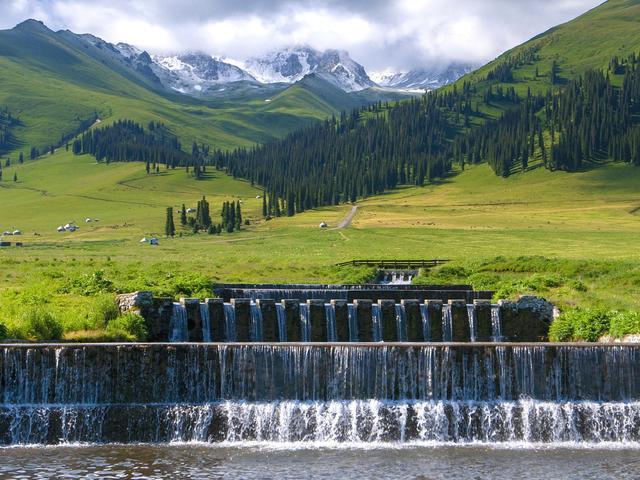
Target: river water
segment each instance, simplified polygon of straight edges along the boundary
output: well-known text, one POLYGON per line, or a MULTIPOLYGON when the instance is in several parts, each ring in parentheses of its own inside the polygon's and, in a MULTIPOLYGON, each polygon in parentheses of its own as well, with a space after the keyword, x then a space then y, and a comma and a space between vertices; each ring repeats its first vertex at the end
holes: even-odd
POLYGON ((398 448, 391 445, 317 445, 311 446, 247 443, 240 446, 190 444, 158 445, 122 445, 0 448, 0 478, 15 479, 54 478, 77 478, 232 479, 312 479, 316 478, 365 479, 482 479, 486 478, 569 479, 624 479, 640 478, 640 452, 636 449, 626 449, 620 445, 608 449, 576 448, 571 445, 549 447, 513 446, 508 447, 404 445, 398 448))

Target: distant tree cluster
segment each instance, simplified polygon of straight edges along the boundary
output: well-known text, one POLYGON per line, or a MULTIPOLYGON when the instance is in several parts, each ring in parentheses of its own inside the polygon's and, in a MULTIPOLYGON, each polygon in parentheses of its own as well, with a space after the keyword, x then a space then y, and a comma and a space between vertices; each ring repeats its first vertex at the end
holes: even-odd
POLYGON ((180 166, 188 167, 193 164, 191 157, 181 150, 181 146, 176 136, 170 133, 162 124, 151 122, 146 130, 136 122, 129 120, 120 120, 107 127, 93 129, 82 134, 81 138, 74 141, 72 149, 74 154, 93 154, 99 162, 136 161, 152 164, 155 172, 161 164, 168 168, 174 168, 180 166))
POLYGON ((498 121, 488 122, 461 141, 471 162, 487 161, 498 175, 508 176, 514 166, 521 164, 523 169, 527 169, 528 161, 537 149, 544 165, 551 170, 575 171, 583 168, 586 162, 610 159, 640 165, 640 126, 637 119, 640 112, 640 65, 635 55, 623 62, 613 60, 610 69, 623 76, 621 88, 616 88, 608 75, 600 71, 588 71, 555 94, 549 91, 545 97, 529 95, 517 108, 508 110, 498 121), (550 142, 550 148, 545 147, 550 142))
POLYGON ((221 214, 221 223, 220 225, 222 230, 230 233, 241 229, 242 221, 241 203, 239 202, 228 201, 223 203, 221 214))
POLYGON ((12 134, 12 129, 20 124, 19 118, 13 116, 6 106, 5 108, 0 108, 0 153, 10 151, 15 141, 12 134))

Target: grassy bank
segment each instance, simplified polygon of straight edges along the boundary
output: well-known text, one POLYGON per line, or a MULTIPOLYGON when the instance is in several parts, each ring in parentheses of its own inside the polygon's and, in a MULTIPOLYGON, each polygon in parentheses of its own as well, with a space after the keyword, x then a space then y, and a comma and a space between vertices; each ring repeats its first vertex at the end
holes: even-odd
POLYGON ((24 247, 0 249, 0 322, 8 325, 10 335, 27 337, 25 315, 42 306, 59 320, 68 339, 90 332, 104 332, 106 327, 94 314, 96 299, 145 288, 166 296, 208 296, 210 282, 361 282, 373 275, 370 269, 337 268, 335 263, 356 258, 449 258, 452 263, 423 274, 417 281, 425 283, 472 283, 476 288, 497 290, 500 297, 537 293, 567 307, 574 306, 640 310, 640 251, 635 247, 640 226, 640 170, 620 164, 573 174, 538 169, 504 179, 495 177, 486 165, 474 167, 431 186, 402 188, 388 194, 362 201, 350 228, 333 230, 351 209, 350 204, 320 209, 290 218, 261 219, 261 191, 247 183, 210 170, 204 180, 196 181, 181 170, 163 171, 158 175, 147 175, 141 163, 102 165, 89 156, 76 157, 62 151, 45 159, 6 169, 0 187, 0 231, 21 228, 24 247), (205 194, 215 220, 223 200, 243 200, 243 216, 251 221, 240 233, 219 235, 194 234, 179 226, 176 239, 161 238, 158 248, 139 243, 141 237, 162 234, 166 207, 193 206, 205 194), (82 228, 75 233, 58 233, 55 228, 75 219, 82 228), (330 229, 318 229, 319 222, 328 222, 330 229), (100 222, 83 223, 87 216, 100 222), (19 181, 11 182, 15 170, 19 181))

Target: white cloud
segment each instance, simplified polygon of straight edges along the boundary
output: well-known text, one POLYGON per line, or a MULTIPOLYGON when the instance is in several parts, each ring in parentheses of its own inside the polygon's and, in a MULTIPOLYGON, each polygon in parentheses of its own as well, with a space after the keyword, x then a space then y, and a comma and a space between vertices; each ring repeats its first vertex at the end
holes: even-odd
POLYGON ((242 59, 280 46, 305 43, 320 49, 337 48, 348 50, 354 58, 370 69, 415 67, 438 60, 485 61, 540 32, 569 19, 597 5, 598 0, 278 0, 88 0, 0 0, 0 27, 8 28, 27 18, 38 18, 53 28, 66 28, 79 33, 92 33, 112 42, 125 41, 154 52, 200 50, 242 59))

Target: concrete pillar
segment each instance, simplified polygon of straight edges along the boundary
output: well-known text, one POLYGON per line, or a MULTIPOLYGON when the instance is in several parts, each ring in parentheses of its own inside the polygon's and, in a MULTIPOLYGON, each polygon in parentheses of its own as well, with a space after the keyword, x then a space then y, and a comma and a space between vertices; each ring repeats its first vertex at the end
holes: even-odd
POLYGON ((331 300, 331 304, 333 305, 335 310, 336 324, 336 333, 338 342, 349 342, 349 324, 348 311, 347 300, 338 299, 336 300, 331 300))
POLYGON ((231 299, 230 303, 234 306, 235 310, 236 334, 236 341, 240 343, 246 343, 251 341, 251 299, 231 299))
POLYGON ((200 305, 200 300, 196 298, 180 298, 180 302, 185 308, 187 316, 188 342, 201 342, 203 341, 200 305))
POLYGON ((429 327, 430 337, 428 340, 431 342, 443 342, 443 302, 440 300, 427 300, 425 303, 427 307, 429 316, 429 327))
POLYGON ((373 332, 372 309, 372 300, 355 299, 354 304, 357 318, 358 332, 358 342, 374 342, 373 332))
POLYGON ((278 321, 275 300, 269 299, 258 299, 256 302, 261 311, 262 315, 263 342, 273 343, 279 341, 279 334, 278 321))
POLYGON ((451 307, 452 329, 452 342, 469 342, 471 337, 470 332, 470 325, 468 317, 467 305, 466 300, 449 300, 449 304, 451 307))
POLYGON ((310 342, 327 342, 327 323, 325 307, 325 303, 323 299, 310 299, 306 301, 309 308, 310 334, 310 342))
POLYGON ((209 312, 211 336, 212 342, 224 342, 225 326, 224 303, 222 298, 207 298, 205 301, 209 312))
POLYGON ((420 304, 418 300, 409 299, 400 301, 405 308, 406 318, 406 337, 408 342, 420 342, 424 341, 422 320, 422 316, 420 308, 420 304))
POLYGON ((285 320, 287 336, 287 342, 300 342, 302 338, 301 335, 300 302, 296 299, 283 299, 282 304, 285 311, 285 320))
POLYGON ((476 311, 475 315, 476 319, 476 341, 481 342, 490 342, 492 339, 491 300, 476 299, 473 303, 476 311))
POLYGON ((394 342, 399 341, 397 337, 395 300, 386 299, 382 299, 377 302, 379 303, 381 312, 381 330, 382 340, 385 342, 394 342))

